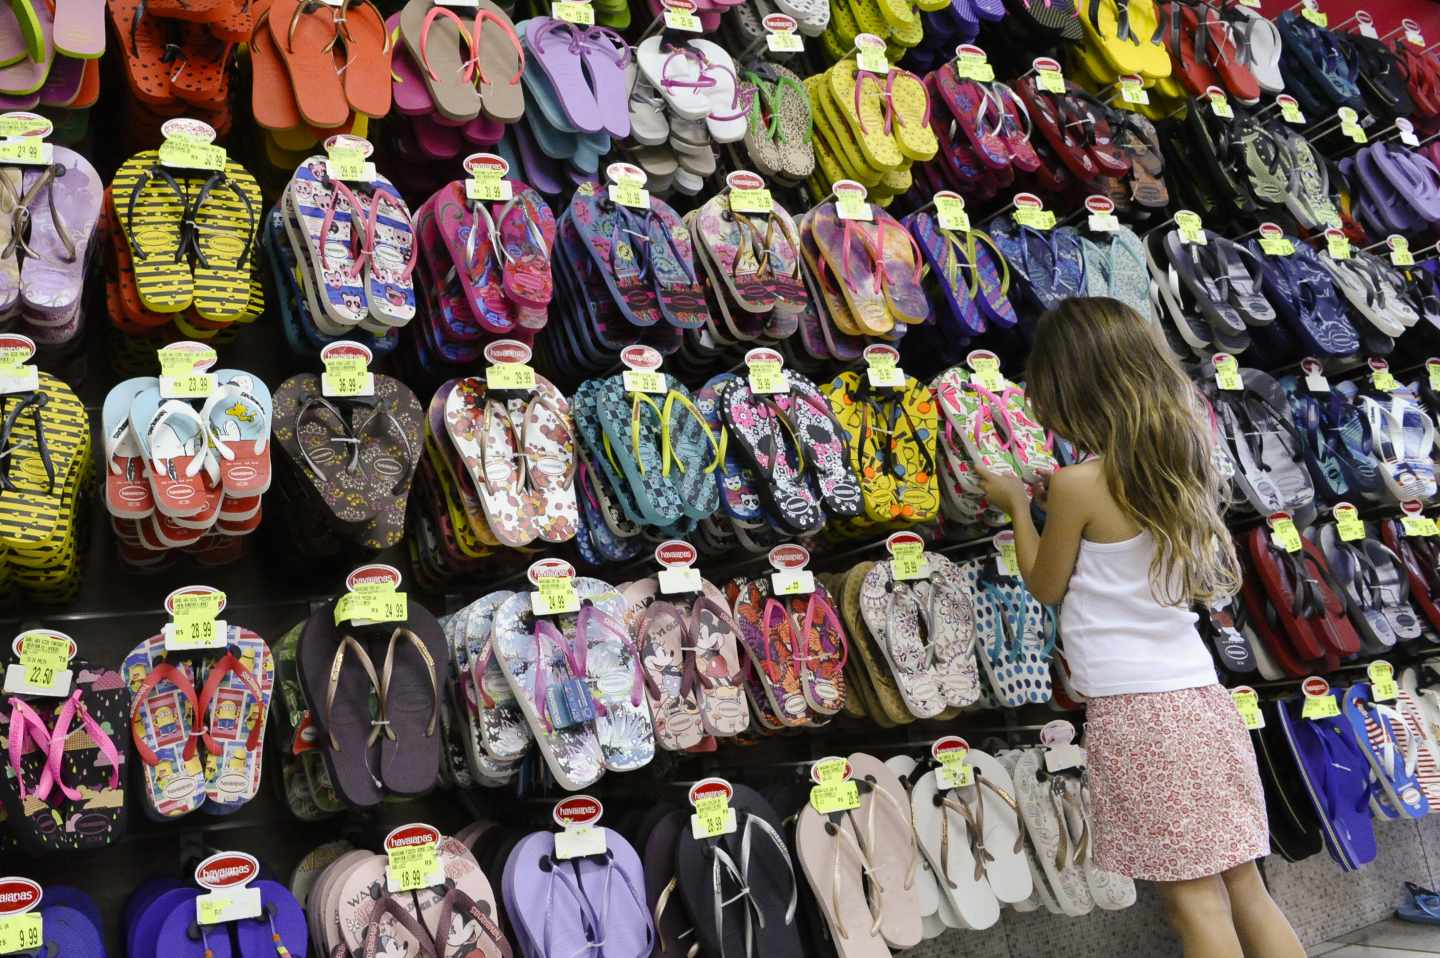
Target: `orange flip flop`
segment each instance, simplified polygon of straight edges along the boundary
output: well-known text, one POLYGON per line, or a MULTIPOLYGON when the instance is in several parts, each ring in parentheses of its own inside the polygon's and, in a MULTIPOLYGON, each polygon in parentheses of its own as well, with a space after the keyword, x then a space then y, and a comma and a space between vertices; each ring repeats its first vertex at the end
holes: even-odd
POLYGON ((171 19, 205 23, 213 22, 232 16, 239 11, 243 4, 243 0, 147 0, 146 6, 147 12, 155 16, 171 19))
POLYGON ((353 110, 374 117, 383 117, 389 112, 391 104, 391 60, 393 45, 382 16, 371 3, 366 1, 348 8, 345 14, 347 30, 341 39, 345 52, 344 86, 346 99, 353 110))
POLYGON ((304 123, 300 116, 286 67, 280 56, 274 37, 269 29, 268 10, 260 15, 250 41, 249 50, 252 73, 252 111, 257 124, 268 130, 289 130, 300 126, 304 123))
POLYGON ((173 68, 163 60, 166 44, 164 29, 160 22, 148 12, 136 19, 141 7, 141 0, 109 0, 108 8, 113 26, 122 46, 126 78, 134 98, 146 104, 165 105, 174 101, 170 79, 173 68))
MULTIPOLYGON (((347 121, 350 111, 341 77, 337 71, 334 52, 338 42, 338 29, 335 19, 336 9, 322 4, 308 10, 300 0, 274 0, 270 10, 269 28, 277 50, 290 78, 290 87, 300 115, 308 124, 325 129, 338 127, 347 121)), ((273 90, 262 91, 257 89, 254 96, 274 96, 273 90)), ((383 78, 389 82, 388 69, 383 78)))
POLYGON ((79 91, 74 99, 68 106, 72 109, 86 109, 91 107, 97 102, 100 89, 100 60, 98 58, 86 60, 79 91))
POLYGON ((184 23, 179 28, 181 52, 178 57, 179 67, 172 76, 171 87, 176 96, 192 106, 213 109, 224 103, 228 94, 228 78, 226 68, 233 45, 217 37, 203 23, 184 23))
POLYGON ((242 2, 233 13, 207 24, 210 30, 219 38, 231 43, 245 43, 251 35, 260 12, 256 4, 246 4, 242 2))

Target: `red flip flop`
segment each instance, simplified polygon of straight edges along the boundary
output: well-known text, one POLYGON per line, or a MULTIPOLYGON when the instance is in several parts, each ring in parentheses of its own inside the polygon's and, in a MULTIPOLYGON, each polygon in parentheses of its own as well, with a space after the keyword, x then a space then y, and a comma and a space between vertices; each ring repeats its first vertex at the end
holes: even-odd
MULTIPOLYGON (((1302 658, 1313 660, 1326 658, 1326 644, 1320 633, 1319 622, 1324 616, 1315 617, 1313 607, 1308 612, 1300 607, 1306 603, 1296 597, 1295 590, 1303 585, 1311 589, 1318 588, 1305 564, 1299 558, 1281 550, 1272 542, 1268 528, 1256 527, 1246 535, 1249 554, 1271 603, 1295 652, 1302 658)), ((1313 593, 1307 598, 1310 604, 1315 597, 1313 593)))

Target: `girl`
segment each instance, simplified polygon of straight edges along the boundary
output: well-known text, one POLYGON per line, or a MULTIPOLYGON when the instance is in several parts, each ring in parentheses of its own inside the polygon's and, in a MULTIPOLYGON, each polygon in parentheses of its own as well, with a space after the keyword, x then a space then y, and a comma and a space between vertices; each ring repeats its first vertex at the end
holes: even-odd
POLYGON ((1254 861, 1269 851, 1263 792, 1250 739, 1198 633, 1192 604, 1221 600, 1239 589, 1239 569, 1232 542, 1218 511, 1219 483, 1211 458, 1212 440, 1196 391, 1151 323, 1112 298, 1074 298, 1040 318, 1028 363, 1028 396, 1040 424, 1096 457, 1054 473, 1034 494, 1047 513, 1043 537, 1031 520, 1028 489, 1019 479, 979 469, 989 501, 1012 516, 1019 566, 1028 589, 1044 604, 1061 603, 1060 630, 1075 686, 1088 698, 1086 725, 1096 861, 1103 869, 1156 882, 1187 958, 1304 958, 1298 938, 1264 886, 1254 861))

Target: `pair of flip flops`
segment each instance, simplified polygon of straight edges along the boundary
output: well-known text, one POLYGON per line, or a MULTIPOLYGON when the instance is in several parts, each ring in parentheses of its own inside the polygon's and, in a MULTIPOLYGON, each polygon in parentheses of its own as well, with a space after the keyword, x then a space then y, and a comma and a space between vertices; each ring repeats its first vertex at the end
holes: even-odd
POLYGON ((1426 232, 1440 219, 1440 175, 1429 156, 1388 142, 1377 142, 1361 148, 1341 161, 1340 168, 1350 185, 1352 208, 1370 236, 1381 237, 1396 233, 1410 235, 1426 232))
POLYGON ((203 808, 208 814, 225 815, 236 812, 257 795, 261 780, 263 739, 275 678, 275 663, 268 644, 254 632, 239 625, 228 624, 225 648, 203 653, 171 653, 162 634, 149 637, 129 652, 119 666, 119 675, 128 691, 128 717, 137 760, 130 773, 138 776, 145 815, 157 821, 175 819, 203 808))
POLYGON ((697 259, 710 279, 709 290, 715 309, 708 311, 707 324, 712 336, 743 342, 785 339, 797 327, 800 315, 811 309, 810 295, 803 269, 800 237, 794 220, 783 207, 775 203, 767 214, 736 213, 731 209, 730 196, 722 192, 685 217, 685 224, 697 241, 697 259))
POLYGON ((390 376, 375 373, 374 395, 349 399, 324 397, 320 375, 302 372, 275 388, 272 433, 282 467, 277 470, 277 503, 286 522, 307 532, 296 537, 296 546, 313 556, 337 555, 351 548, 377 552, 394 545, 404 536, 406 505, 422 450, 425 413, 409 388, 390 376))
MULTIPOLYGON (((621 156, 645 170, 649 192, 662 196, 680 195, 697 196, 717 169, 716 146, 733 142, 742 135, 749 145, 757 111, 756 92, 719 70, 695 79, 702 89, 717 77, 724 77, 728 89, 739 90, 733 109, 712 108, 712 113, 726 117, 711 123, 711 114, 702 114, 687 101, 663 96, 654 70, 644 71, 634 57, 626 67, 629 95, 630 137, 621 142, 621 156)), ((792 105, 790 123, 794 121, 792 105)))
POLYGON ((844 335, 897 341, 906 329, 925 322, 932 313, 920 281, 925 262, 919 245, 907 229, 877 205, 869 203, 870 221, 840 218, 837 203, 826 201, 802 216, 799 228, 801 250, 830 322, 844 335))
POLYGON ((5 426, 0 432, 0 542, 5 554, 3 577, 9 588, 33 602, 45 604, 68 602, 78 593, 83 539, 79 522, 93 475, 90 422, 83 404, 68 385, 48 373, 39 372, 37 390, 0 396, 0 414, 5 426))
MULTIPOLYGON (((154 953, 160 951, 193 958, 257 958, 280 951, 296 955, 304 954, 310 940, 303 906, 280 881, 276 881, 263 862, 258 877, 247 886, 259 893, 261 912, 255 917, 203 925, 197 923, 197 899, 205 890, 173 878, 155 878, 140 883, 130 894, 125 906, 121 930, 129 953, 154 953)), ((83 951, 86 955, 103 953, 83 951)))
POLYGON ((42 110, 53 115, 58 140, 74 145, 82 138, 88 123, 88 111, 97 101, 100 88, 99 60, 105 49, 105 19, 101 4, 89 4, 63 9, 23 0, 0 11, 0 90, 8 110, 42 110))
POLYGON ((105 503, 123 560, 140 567, 159 565, 171 549, 184 549, 212 564, 237 557, 237 551, 224 540, 246 536, 260 526, 262 497, 271 484, 270 440, 273 412, 271 393, 261 379, 242 370, 218 369, 215 391, 203 401, 162 398, 160 379, 140 377, 122 381, 107 394, 103 407, 105 503))

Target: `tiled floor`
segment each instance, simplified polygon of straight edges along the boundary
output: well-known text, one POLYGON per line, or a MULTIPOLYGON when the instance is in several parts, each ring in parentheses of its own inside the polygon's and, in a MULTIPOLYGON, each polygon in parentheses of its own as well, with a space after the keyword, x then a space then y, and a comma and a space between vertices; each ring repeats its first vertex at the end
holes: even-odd
POLYGON ((1335 940, 1318 944, 1310 948, 1307 953, 1312 958, 1417 958, 1421 956, 1434 956, 1440 958, 1440 926, 1424 925, 1404 922, 1391 918, 1339 937, 1335 940))

